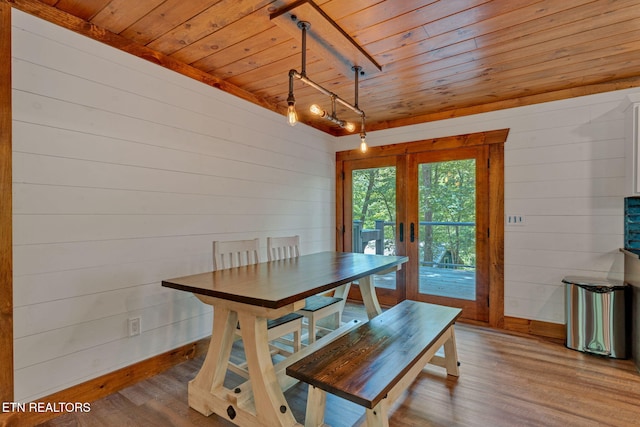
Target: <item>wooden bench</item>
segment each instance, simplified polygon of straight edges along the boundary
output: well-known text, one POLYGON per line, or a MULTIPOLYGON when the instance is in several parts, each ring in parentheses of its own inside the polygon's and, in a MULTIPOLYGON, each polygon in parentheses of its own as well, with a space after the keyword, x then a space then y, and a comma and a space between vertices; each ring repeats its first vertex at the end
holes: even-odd
POLYGON ((401 393, 408 388, 428 362, 445 368, 448 375, 459 376, 454 330, 454 323, 461 313, 460 309, 406 300, 300 360, 287 367, 286 374, 309 384, 305 427, 324 427, 324 415, 327 392, 348 400, 366 408, 366 422, 368 426, 388 426, 388 410, 401 393), (444 345, 444 357, 434 355, 444 345))

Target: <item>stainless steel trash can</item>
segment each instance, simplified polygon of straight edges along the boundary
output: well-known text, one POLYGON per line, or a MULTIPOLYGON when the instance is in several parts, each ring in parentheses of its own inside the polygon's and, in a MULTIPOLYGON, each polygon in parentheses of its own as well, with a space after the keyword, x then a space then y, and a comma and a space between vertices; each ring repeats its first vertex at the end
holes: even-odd
POLYGON ((629 334, 628 316, 630 312, 628 306, 628 297, 629 287, 621 281, 574 276, 567 276, 562 280, 566 287, 566 346, 574 350, 601 355, 614 358, 628 358, 629 334))

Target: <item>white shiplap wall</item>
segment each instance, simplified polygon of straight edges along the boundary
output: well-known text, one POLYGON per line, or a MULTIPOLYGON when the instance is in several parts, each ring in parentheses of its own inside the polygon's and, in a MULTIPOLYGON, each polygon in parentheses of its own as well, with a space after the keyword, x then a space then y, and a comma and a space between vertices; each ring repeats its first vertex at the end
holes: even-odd
POLYGON ((264 247, 268 235, 300 234, 304 254, 335 248, 334 138, 302 125, 290 129, 283 117, 232 96, 13 9, 13 109, 15 397, 18 401, 32 400, 208 335, 211 329, 212 311, 189 294, 160 287, 162 279, 211 270, 211 241, 260 237, 264 247), (141 316, 142 335, 128 338, 127 318, 141 316))
MULTIPOLYGON (((411 126, 368 134, 368 143, 373 146, 505 128, 511 128, 505 147, 505 214, 524 214, 525 225, 505 227, 505 315, 562 324, 565 320, 564 286, 561 282, 564 276, 575 275, 623 279, 623 259, 619 249, 623 244, 623 199, 625 195, 624 124, 629 94, 639 92, 635 89, 612 92, 411 126)), ((352 144, 345 139, 339 145, 352 144)))

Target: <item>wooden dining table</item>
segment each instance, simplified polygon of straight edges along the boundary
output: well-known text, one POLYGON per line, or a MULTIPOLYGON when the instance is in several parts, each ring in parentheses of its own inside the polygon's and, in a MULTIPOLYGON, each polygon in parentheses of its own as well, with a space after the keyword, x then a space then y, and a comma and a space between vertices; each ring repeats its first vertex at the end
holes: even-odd
POLYGON ((353 327, 354 323, 342 327, 274 366, 267 336, 267 320, 277 318, 300 309, 305 305, 305 298, 345 286, 354 281, 358 282, 368 317, 372 318, 381 313, 371 275, 398 270, 409 258, 402 256, 388 256, 341 252, 321 252, 290 259, 262 263, 176 278, 162 281, 162 286, 192 293, 203 302, 213 306, 213 324, 211 340, 203 365, 188 387, 189 406, 206 416, 215 413, 239 426, 293 426, 298 424, 285 398, 283 390, 296 382, 284 374, 287 366, 353 327), (225 388, 224 383, 234 338, 234 333, 238 323, 242 331, 242 337, 249 375, 249 381, 233 389, 225 388))

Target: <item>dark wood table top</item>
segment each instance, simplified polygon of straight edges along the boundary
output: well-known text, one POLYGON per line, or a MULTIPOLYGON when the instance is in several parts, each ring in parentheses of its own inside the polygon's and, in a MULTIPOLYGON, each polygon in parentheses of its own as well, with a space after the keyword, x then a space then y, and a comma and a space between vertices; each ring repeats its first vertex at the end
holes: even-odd
POLYGON ((366 276, 400 266, 409 260, 404 256, 388 256, 341 252, 320 252, 291 259, 268 262, 187 276, 162 281, 162 286, 237 302, 271 308, 279 308, 319 293, 324 292, 366 276))

